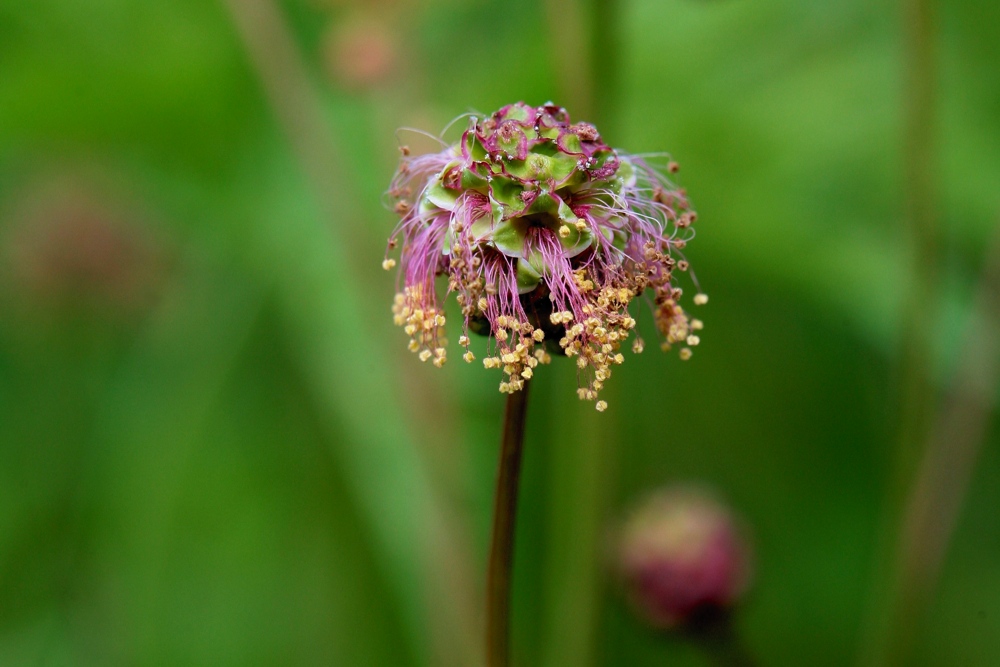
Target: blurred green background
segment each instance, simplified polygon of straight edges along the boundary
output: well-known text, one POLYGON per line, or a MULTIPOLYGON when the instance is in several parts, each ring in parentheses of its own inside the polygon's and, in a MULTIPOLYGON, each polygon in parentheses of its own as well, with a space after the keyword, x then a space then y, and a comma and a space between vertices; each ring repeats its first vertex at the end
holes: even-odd
MULTIPOLYGON (((901 2, 778 0, 459 1, 237 0, 0 0, 0 665, 479 665, 484 571, 502 401, 496 373, 453 361, 441 371, 417 362, 390 321, 393 278, 378 267, 394 217, 381 203, 403 140, 418 150, 431 145, 397 127, 438 131, 464 111, 488 112, 514 100, 562 102, 576 118, 596 121, 610 144, 632 152, 670 151, 699 213, 700 234, 687 253, 711 302, 697 313, 706 323, 702 346, 687 364, 653 349, 628 359, 609 384, 610 410, 601 416, 575 398, 575 369, 559 360, 536 375, 531 398, 516 559, 514 651, 518 666, 703 665, 707 659, 689 644, 646 630, 622 601, 606 561, 614 521, 644 492, 675 480, 698 480, 718 488, 753 529, 757 576, 737 623, 762 665, 850 665, 877 642, 892 534, 897 382, 906 287, 906 13, 901 2)), ((935 70, 932 174, 939 223, 937 293, 923 311, 934 337, 930 375, 942 392, 950 385, 1000 202, 1000 5, 980 0, 941 2, 931 25, 935 70)), ((1000 439, 994 429, 986 437, 909 665, 1000 665, 1000 439)))

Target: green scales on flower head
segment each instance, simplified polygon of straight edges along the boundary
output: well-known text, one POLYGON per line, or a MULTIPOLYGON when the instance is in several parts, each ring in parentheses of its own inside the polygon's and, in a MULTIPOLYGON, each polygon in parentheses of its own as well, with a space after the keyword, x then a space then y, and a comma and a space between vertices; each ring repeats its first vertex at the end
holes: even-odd
MULTIPOLYGON (((674 284, 675 273, 689 270, 680 252, 693 236, 694 215, 685 193, 641 157, 623 154, 604 143, 595 126, 585 123, 572 124, 565 109, 551 104, 535 107, 516 102, 483 119, 473 117, 459 142, 437 153, 410 157, 407 150, 389 191, 401 220, 389 243, 389 250, 400 248, 400 289, 393 307, 395 321, 410 336, 409 349, 440 367, 446 361, 445 318, 434 284, 437 276, 447 276, 447 292, 455 292, 465 321, 459 343, 466 349, 463 359, 473 361, 469 333, 488 335, 491 349, 483 365, 504 370, 501 392, 519 391, 538 364, 550 362, 550 353, 574 357, 580 371, 579 398, 594 401, 615 366, 625 361, 621 350, 637 324, 627 309, 633 299, 646 294, 666 350, 678 343, 682 360, 689 358, 702 322, 690 318, 679 303, 683 291, 674 284)), ((637 334, 630 347, 641 353, 644 343, 637 334)), ((708 296, 698 293, 692 302, 704 304, 708 296)), ((382 262, 387 270, 397 265, 394 258, 382 262)), ((606 409, 605 401, 596 401, 598 410, 606 409)))

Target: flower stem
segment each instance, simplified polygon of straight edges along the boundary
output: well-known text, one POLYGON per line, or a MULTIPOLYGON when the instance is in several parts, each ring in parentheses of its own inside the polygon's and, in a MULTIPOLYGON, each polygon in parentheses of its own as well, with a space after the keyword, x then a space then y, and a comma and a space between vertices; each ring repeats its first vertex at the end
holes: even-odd
POLYGON ((706 620, 706 622, 690 631, 691 638, 710 656, 712 662, 719 667, 755 667, 757 663, 734 624, 731 612, 724 612, 717 616, 706 620))
POLYGON ((876 552, 877 563, 864 633, 862 665, 906 664, 906 659, 895 660, 910 651, 916 626, 912 622, 915 605, 909 605, 900 572, 893 571, 893 565, 900 562, 896 555, 905 537, 898 521, 906 521, 907 499, 917 478, 937 407, 937 397, 932 377, 933 329, 940 302, 936 286, 940 273, 939 199, 935 179, 939 171, 936 158, 937 100, 937 0, 900 0, 903 47, 903 140, 904 228, 901 240, 908 246, 907 287, 903 299, 897 385, 897 430, 876 552))
POLYGON ((528 392, 531 383, 526 381, 522 389, 508 395, 506 404, 498 467, 487 581, 487 667, 507 667, 509 663, 510 608, 514 534, 528 392))

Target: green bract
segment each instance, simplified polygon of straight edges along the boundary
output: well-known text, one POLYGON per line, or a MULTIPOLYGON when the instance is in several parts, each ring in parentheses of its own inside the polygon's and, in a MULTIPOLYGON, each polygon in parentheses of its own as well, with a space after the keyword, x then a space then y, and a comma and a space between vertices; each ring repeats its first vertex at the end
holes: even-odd
MULTIPOLYGON (((507 107, 488 119, 475 121, 461 142, 461 158, 449 162, 424 189, 419 200, 419 211, 426 220, 444 211, 453 212, 461 195, 472 190, 484 197, 489 206, 489 215, 478 219, 472 226, 472 236, 517 260, 517 284, 523 294, 538 287, 547 267, 544 258, 525 243, 528 229, 541 226, 556 232, 567 257, 575 257, 596 243, 593 227, 582 221, 567 203, 584 191, 599 199, 609 200, 635 179, 635 168, 601 141, 595 127, 585 123, 568 125, 563 118, 565 112, 553 106, 535 108, 519 103, 507 107)), ((599 228, 603 236, 621 248, 626 240, 624 225, 599 228)), ((449 255, 454 241, 454 233, 448 232, 442 242, 442 254, 449 255)))

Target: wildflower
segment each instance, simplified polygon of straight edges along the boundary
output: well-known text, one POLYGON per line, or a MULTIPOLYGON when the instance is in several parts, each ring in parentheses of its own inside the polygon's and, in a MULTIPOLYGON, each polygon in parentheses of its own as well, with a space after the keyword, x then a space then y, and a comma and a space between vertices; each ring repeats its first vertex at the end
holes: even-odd
MULTIPOLYGON (((400 247, 399 272, 402 285, 393 305, 394 320, 410 337, 410 349, 420 353, 443 346, 445 317, 435 286, 437 276, 444 276, 461 309, 463 334, 460 343, 468 351, 470 331, 490 337, 484 366, 503 368, 502 392, 518 392, 537 364, 550 361, 549 352, 577 359, 580 381, 578 395, 605 409, 597 394, 623 357, 619 352, 637 324, 628 308, 632 301, 643 294, 665 344, 686 343, 680 354, 685 359, 699 340, 690 317, 681 305, 682 290, 675 285, 675 272, 689 269, 679 250, 693 237, 694 214, 685 194, 644 158, 619 152, 606 145, 594 125, 571 122, 566 110, 550 103, 535 108, 519 102, 505 107, 485 119, 472 117, 459 142, 431 155, 404 156, 388 193, 401 220, 390 241, 389 250, 400 247)), ((631 349, 640 353, 644 345, 637 338, 631 349)), ((697 294, 694 303, 704 303, 708 297, 697 294)))
POLYGON ((684 487, 664 490, 650 496, 635 510, 623 529, 617 552, 618 568, 628 595, 640 615, 653 626, 662 629, 689 628, 725 613, 738 601, 747 588, 750 570, 750 549, 728 508, 704 491, 684 487))

